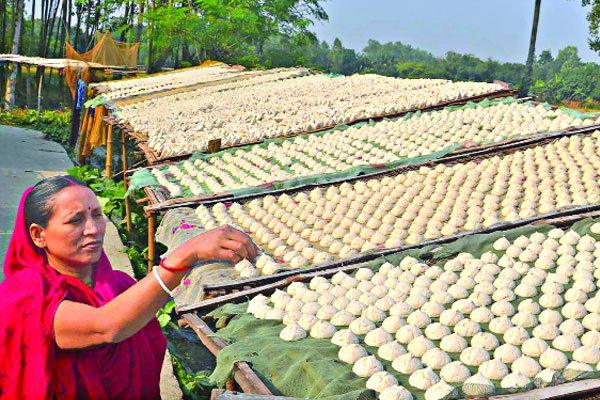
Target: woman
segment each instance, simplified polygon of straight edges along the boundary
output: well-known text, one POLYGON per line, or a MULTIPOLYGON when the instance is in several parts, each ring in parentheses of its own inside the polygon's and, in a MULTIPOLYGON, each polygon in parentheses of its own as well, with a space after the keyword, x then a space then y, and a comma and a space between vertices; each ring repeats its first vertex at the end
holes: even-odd
POLYGON ((166 342, 155 315, 194 263, 215 259, 224 259, 235 263, 244 258, 254 261, 258 250, 247 235, 227 225, 198 236, 183 244, 142 280, 137 283, 121 271, 113 271, 102 247, 105 230, 105 220, 96 196, 85 184, 71 177, 56 177, 43 180, 23 193, 14 230, 4 263, 5 280, 0 286, 0 375, 0 399, 159 399, 159 378, 166 342))

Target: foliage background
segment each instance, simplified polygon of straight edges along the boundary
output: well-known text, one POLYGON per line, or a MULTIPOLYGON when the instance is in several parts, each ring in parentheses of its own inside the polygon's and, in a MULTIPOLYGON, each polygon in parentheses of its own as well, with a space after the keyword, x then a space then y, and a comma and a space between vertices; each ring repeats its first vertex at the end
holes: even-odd
MULTIPOLYGON (((329 19, 321 5, 326 0, 187 0, 174 2, 170 0, 37 0, 37 9, 33 0, 0 0, 0 12, 4 12, 0 20, 0 52, 10 52, 17 15, 13 12, 22 1, 25 10, 20 47, 20 54, 50 57, 64 57, 64 41, 69 40, 79 52, 93 47, 94 32, 111 30, 116 40, 142 43, 138 61, 152 72, 165 67, 174 68, 196 65, 208 59, 219 60, 252 68, 265 68, 301 65, 323 71, 342 74, 373 73, 404 78, 442 78, 456 80, 503 81, 518 87, 521 83, 525 69, 522 63, 503 63, 491 59, 483 60, 472 55, 449 52, 444 57, 435 57, 425 49, 419 49, 398 41, 386 43, 370 40, 365 48, 359 51, 346 48, 338 38, 330 44, 319 40, 310 28, 316 22, 329 19)), ((566 47, 556 55, 547 50, 538 52, 534 66, 531 92, 543 101, 558 103, 564 100, 574 101, 578 105, 595 107, 600 99, 600 65, 582 62, 575 47, 566 47)), ((582 5, 591 6, 589 15, 590 48, 599 52, 600 0, 581 0, 582 5)), ((18 88, 27 94, 28 104, 35 100, 35 83, 41 71, 22 72, 18 88)), ((3 66, 0 70, 0 90, 4 90, 7 69, 3 66)), ((67 106, 68 96, 63 96, 61 103, 67 106)), ((57 91, 66 91, 66 86, 60 85, 57 91)))

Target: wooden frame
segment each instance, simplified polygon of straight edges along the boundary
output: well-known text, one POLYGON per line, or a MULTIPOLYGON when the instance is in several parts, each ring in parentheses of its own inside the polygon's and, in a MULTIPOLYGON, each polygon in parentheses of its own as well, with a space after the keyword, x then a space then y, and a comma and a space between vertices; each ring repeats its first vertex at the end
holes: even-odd
MULTIPOLYGON (((588 398, 600 398, 600 379, 588 379, 532 390, 527 392, 484 397, 491 400, 530 400, 588 398)), ((306 281, 311 279, 315 276, 330 276, 341 270, 348 271, 359 268, 362 264, 349 266, 291 277, 276 283, 230 295, 225 303, 213 302, 215 307, 232 301, 236 299, 260 293, 269 293, 277 289, 285 287, 295 281, 306 281)), ((228 344, 217 338, 211 337, 214 333, 202 319, 196 313, 201 309, 187 309, 177 311, 183 313, 183 319, 195 332, 204 345, 215 355, 228 344)), ((246 393, 245 387, 249 388, 248 393, 261 394, 268 397, 258 397, 257 400, 270 399, 272 395, 271 391, 260 392, 261 384, 265 385, 246 363, 237 363, 234 367, 234 379, 246 393)), ((564 217, 552 218, 538 221, 534 224, 549 224, 561 227, 569 226, 580 220, 591 217, 600 217, 600 211, 595 211, 564 217)), ((279 399, 284 400, 289 398, 276 395, 273 400, 279 399)), ((248 400, 253 400, 253 397, 248 397, 248 400)), ((224 394, 220 390, 217 394, 224 394)), ((230 399, 225 396, 224 400, 230 399)))
MULTIPOLYGON (((246 362, 239 362, 234 365, 234 378, 245 393, 250 393, 268 395, 272 395, 272 393, 268 388, 253 371, 246 362)), ((185 314, 181 318, 194 330, 198 337, 211 353, 216 356, 220 350, 227 346, 225 342, 218 338, 211 336, 215 333, 199 318, 194 314, 185 314)))
POLYGON ((258 394, 248 394, 225 390, 217 389, 213 389, 211 396, 211 400, 306 400, 308 399, 292 398, 281 396, 268 395, 258 394))

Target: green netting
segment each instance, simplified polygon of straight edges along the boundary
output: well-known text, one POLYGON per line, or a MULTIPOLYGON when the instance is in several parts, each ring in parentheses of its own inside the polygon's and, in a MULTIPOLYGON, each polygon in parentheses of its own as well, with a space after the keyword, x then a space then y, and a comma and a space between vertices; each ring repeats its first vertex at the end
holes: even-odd
POLYGON ((579 111, 571 109, 564 107, 560 107, 560 111, 569 115, 570 115, 575 118, 585 119, 592 118, 596 118, 600 116, 600 112, 583 113, 579 111))
MULTIPOLYGON (((282 395, 290 396, 333 399, 333 394, 351 399, 360 394, 356 390, 364 386, 365 380, 357 377, 351 372, 351 367, 339 361, 337 357, 338 347, 327 340, 308 338, 292 343, 282 341, 278 336, 283 326, 280 321, 259 320, 244 312, 248 303, 226 305, 208 314, 216 319, 218 328, 229 318, 233 316, 227 327, 218 331, 217 336, 232 344, 218 354, 216 368, 211 377, 214 383, 222 385, 229 376, 236 361, 248 361, 262 377, 269 379, 282 395)), ((467 236, 448 244, 427 246, 423 248, 405 251, 376 259, 364 265, 375 270, 387 261, 397 266, 404 257, 411 256, 430 264, 436 264, 465 251, 477 257, 487 251, 492 251, 498 255, 502 253, 493 249, 492 245, 500 237, 504 236, 512 242, 520 235, 530 235, 535 232, 546 233, 555 227, 551 225, 537 225, 486 234, 467 236)), ((600 377, 600 372, 585 372, 574 370, 563 370, 553 376, 550 382, 537 378, 523 389, 501 389, 498 381, 493 381, 494 388, 478 385, 455 385, 455 391, 444 399, 467 396, 494 395, 526 391, 570 381, 600 377)), ((574 224, 571 229, 582 235, 590 235, 600 241, 600 235, 590 232, 590 226, 599 220, 588 218, 574 224)), ((410 388, 407 375, 397 373, 391 366, 390 362, 378 358, 386 370, 395 376, 401 385, 410 388)), ((362 346, 371 354, 376 355, 378 349, 364 345, 364 337, 360 337, 362 346)), ((412 389, 411 393, 419 400, 424 400, 424 392, 412 389)), ((481 324, 482 331, 490 333, 488 324, 481 324)), ((459 354, 448 353, 452 360, 459 360, 459 354)), ((477 367, 468 367, 472 375, 477 372, 477 367)), ((513 301, 516 310, 522 298, 513 301)), ((571 361, 572 353, 565 353, 571 361)), ((502 341, 502 335, 496 335, 502 341)), ((440 341, 434 341, 437 347, 440 341)), ((436 317, 431 320, 437 322, 436 317)))
POLYGON ((103 105, 109 100, 105 98, 106 97, 99 95, 101 96, 98 96, 88 100, 84 103, 84 107, 87 108, 94 108, 103 105))
POLYGON ((365 388, 366 379, 355 376, 348 365, 337 359, 338 348, 327 339, 307 338, 299 342, 285 342, 278 337, 282 328, 280 321, 270 321, 258 320, 247 314, 237 316, 227 327, 220 330, 216 336, 232 343, 217 354, 217 366, 211 377, 211 382, 222 387, 231 374, 235 362, 244 361, 250 363, 261 378, 266 378, 271 384, 276 394, 294 397, 333 400, 375 400, 377 397, 375 392, 365 388))
POLYGON ((149 170, 144 168, 137 171, 130 177, 128 182, 129 186, 126 196, 128 196, 137 189, 141 189, 148 186, 159 186, 159 184, 149 170))

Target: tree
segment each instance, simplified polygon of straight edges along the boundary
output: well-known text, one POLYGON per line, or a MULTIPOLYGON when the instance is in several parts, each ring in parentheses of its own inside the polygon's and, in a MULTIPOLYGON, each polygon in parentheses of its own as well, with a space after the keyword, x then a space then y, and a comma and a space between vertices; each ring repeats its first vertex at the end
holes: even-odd
POLYGON ((309 35, 308 27, 316 20, 327 20, 327 15, 320 5, 320 0, 196 0, 193 4, 193 10, 200 16, 199 32, 196 36, 202 51, 202 56, 214 59, 251 65, 259 61, 263 55, 265 45, 270 38, 278 36, 292 37, 299 34, 309 35))
POLYGON ((582 6, 592 6, 592 8, 588 14, 587 19, 590 24, 589 27, 590 38, 588 40, 589 45, 592 50, 600 52, 600 0, 582 0, 582 6))
MULTIPOLYGON (((17 0, 16 5, 16 23, 14 33, 12 51, 13 54, 19 54, 19 46, 21 42, 21 35, 24 16, 24 0, 17 0)), ((12 109, 15 104, 15 98, 17 74, 19 68, 19 64, 13 63, 12 70, 7 86, 5 99, 7 104, 8 109, 12 109)))
POLYGON ((152 44, 152 57, 149 57, 149 72, 159 71, 161 67, 172 53, 172 49, 178 49, 189 44, 200 45, 202 32, 205 27, 200 16, 186 8, 160 7, 155 7, 153 11, 148 12, 146 16, 152 28, 148 33, 148 37, 152 44))
POLYGON ((538 58, 538 63, 541 65, 546 65, 553 61, 554 59, 550 50, 545 50, 541 52, 538 58))
POLYGON ((329 71, 333 73, 347 75, 360 71, 360 62, 354 50, 344 48, 339 38, 335 38, 329 57, 329 71))
POLYGON ((523 79, 523 83, 520 92, 521 97, 527 96, 531 82, 532 73, 535 54, 535 47, 538 27, 539 17, 540 12, 541 0, 535 0, 535 4, 533 21, 528 56, 526 64, 526 69, 525 74, 523 79))

